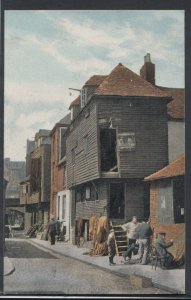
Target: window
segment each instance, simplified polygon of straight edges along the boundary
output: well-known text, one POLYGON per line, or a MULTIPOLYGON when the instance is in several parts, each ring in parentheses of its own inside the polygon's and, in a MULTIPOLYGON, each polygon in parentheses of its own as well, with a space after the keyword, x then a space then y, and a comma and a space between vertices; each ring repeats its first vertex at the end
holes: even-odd
POLYGON ((173 180, 173 186, 174 204, 174 222, 177 223, 184 223, 184 187, 184 177, 180 178, 178 178, 173 180))
POLYGON ((86 187, 86 199, 90 199, 91 197, 91 188, 90 187, 86 187))
POLYGON ((87 100, 87 89, 85 88, 84 87, 81 91, 81 107, 82 109, 85 105, 87 100))
POLYGON ((32 159, 31 162, 31 175, 30 179, 31 193, 40 191, 41 183, 41 160, 40 158, 38 159, 32 159))
POLYGON ((58 196, 57 201, 57 216, 59 219, 60 213, 60 196, 58 196))
POLYGON ((116 129, 106 128, 100 130, 100 134, 101 154, 101 171, 104 172, 116 172, 118 171, 117 160, 116 141, 116 129))
POLYGON ((130 151, 135 150, 136 144, 135 137, 135 133, 131 132, 128 133, 118 134, 118 145, 120 150, 126 150, 130 151))
POLYGON ((63 195, 62 198, 62 214, 61 218, 62 220, 66 218, 66 195, 63 195))
POLYGON ((64 135, 66 131, 67 127, 62 127, 60 128, 59 137, 59 160, 60 160, 65 156, 66 152, 66 140, 64 135))

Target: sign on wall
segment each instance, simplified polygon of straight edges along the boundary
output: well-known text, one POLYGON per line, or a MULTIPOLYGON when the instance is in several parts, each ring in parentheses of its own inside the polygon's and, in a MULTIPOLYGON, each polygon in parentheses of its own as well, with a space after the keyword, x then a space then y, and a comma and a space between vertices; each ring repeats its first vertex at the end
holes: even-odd
POLYGON ((135 133, 133 132, 127 132, 129 133, 124 133, 118 134, 118 145, 119 149, 130 150, 128 151, 135 150, 136 144, 135 137, 135 133))

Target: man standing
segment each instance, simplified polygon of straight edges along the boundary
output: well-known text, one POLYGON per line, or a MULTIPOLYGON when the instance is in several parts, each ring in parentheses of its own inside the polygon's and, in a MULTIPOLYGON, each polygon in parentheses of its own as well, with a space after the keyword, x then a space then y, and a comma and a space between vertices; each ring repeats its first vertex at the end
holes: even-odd
POLYGON ((150 239, 153 234, 153 232, 149 223, 148 219, 145 219, 140 225, 138 229, 139 248, 138 254, 140 262, 142 265, 146 265, 147 263, 148 256, 150 245, 150 239))
POLYGON ((127 261, 131 259, 133 250, 134 250, 136 242, 137 236, 137 232, 139 224, 137 221, 137 217, 135 216, 133 216, 132 221, 125 224, 121 226, 123 230, 127 232, 127 250, 125 254, 123 256, 125 261, 127 261))
POLYGON ((51 245, 55 245, 55 237, 57 233, 57 221, 55 221, 55 219, 53 215, 51 215, 50 220, 48 224, 47 235, 49 234, 50 235, 50 239, 51 245))

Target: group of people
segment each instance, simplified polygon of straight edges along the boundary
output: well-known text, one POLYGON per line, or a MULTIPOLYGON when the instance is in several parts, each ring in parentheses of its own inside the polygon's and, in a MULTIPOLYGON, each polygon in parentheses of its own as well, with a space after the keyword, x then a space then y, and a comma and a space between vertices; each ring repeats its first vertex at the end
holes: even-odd
MULTIPOLYGON (((153 231, 151 227, 148 219, 144 219, 141 223, 138 223, 136 216, 133 216, 132 221, 125 224, 121 225, 122 229, 127 232, 127 251, 123 254, 124 262, 127 263, 131 260, 133 254, 138 247, 138 257, 136 260, 142 265, 146 265, 148 262, 149 253, 151 245, 151 239, 153 235, 153 231)), ((165 232, 160 232, 157 236, 155 243, 155 248, 158 256, 160 257, 163 264, 163 267, 167 268, 172 265, 174 259, 171 253, 167 251, 167 248, 173 245, 173 239, 168 244, 165 240, 165 232)), ((109 258, 109 265, 115 265, 113 260, 116 253, 114 231, 115 230, 111 229, 107 239, 109 258)))
MULTIPOLYGON (((151 227, 148 219, 143 220, 141 223, 138 223, 136 216, 133 216, 132 221, 125 224, 121 225, 122 229, 127 232, 127 251, 123 254, 124 262, 127 263, 131 260, 133 252, 134 254, 137 247, 138 249, 138 256, 137 261, 142 265, 146 265, 148 262, 149 253, 151 244, 151 239, 153 235, 153 231, 151 227)), ((157 254, 161 259, 165 268, 171 267, 174 259, 172 254, 166 249, 173 245, 173 240, 167 243, 165 240, 165 232, 160 232, 157 237, 155 241, 155 247, 157 254)), ((51 215, 47 230, 47 241, 49 236, 50 241, 51 245, 55 244, 56 235, 59 235, 60 231, 60 222, 55 219, 53 215, 51 215)), ((109 259, 109 265, 115 265, 113 260, 116 254, 116 245, 114 229, 111 229, 107 240, 109 259)))

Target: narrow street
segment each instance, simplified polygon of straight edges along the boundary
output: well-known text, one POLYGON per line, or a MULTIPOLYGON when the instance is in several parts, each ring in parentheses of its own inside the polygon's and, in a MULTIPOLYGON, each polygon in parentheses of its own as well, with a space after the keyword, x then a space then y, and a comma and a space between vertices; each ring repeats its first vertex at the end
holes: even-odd
POLYGON ((131 285, 126 276, 122 277, 100 269, 96 267, 76 260, 72 258, 50 253, 50 251, 44 251, 24 240, 10 240, 6 240, 6 254, 14 264, 16 270, 10 275, 4 277, 4 294, 30 294, 50 294, 69 295, 73 294, 77 295, 84 294, 121 294, 125 295, 132 294, 163 294, 168 293, 153 287, 151 288, 134 289, 131 285))

